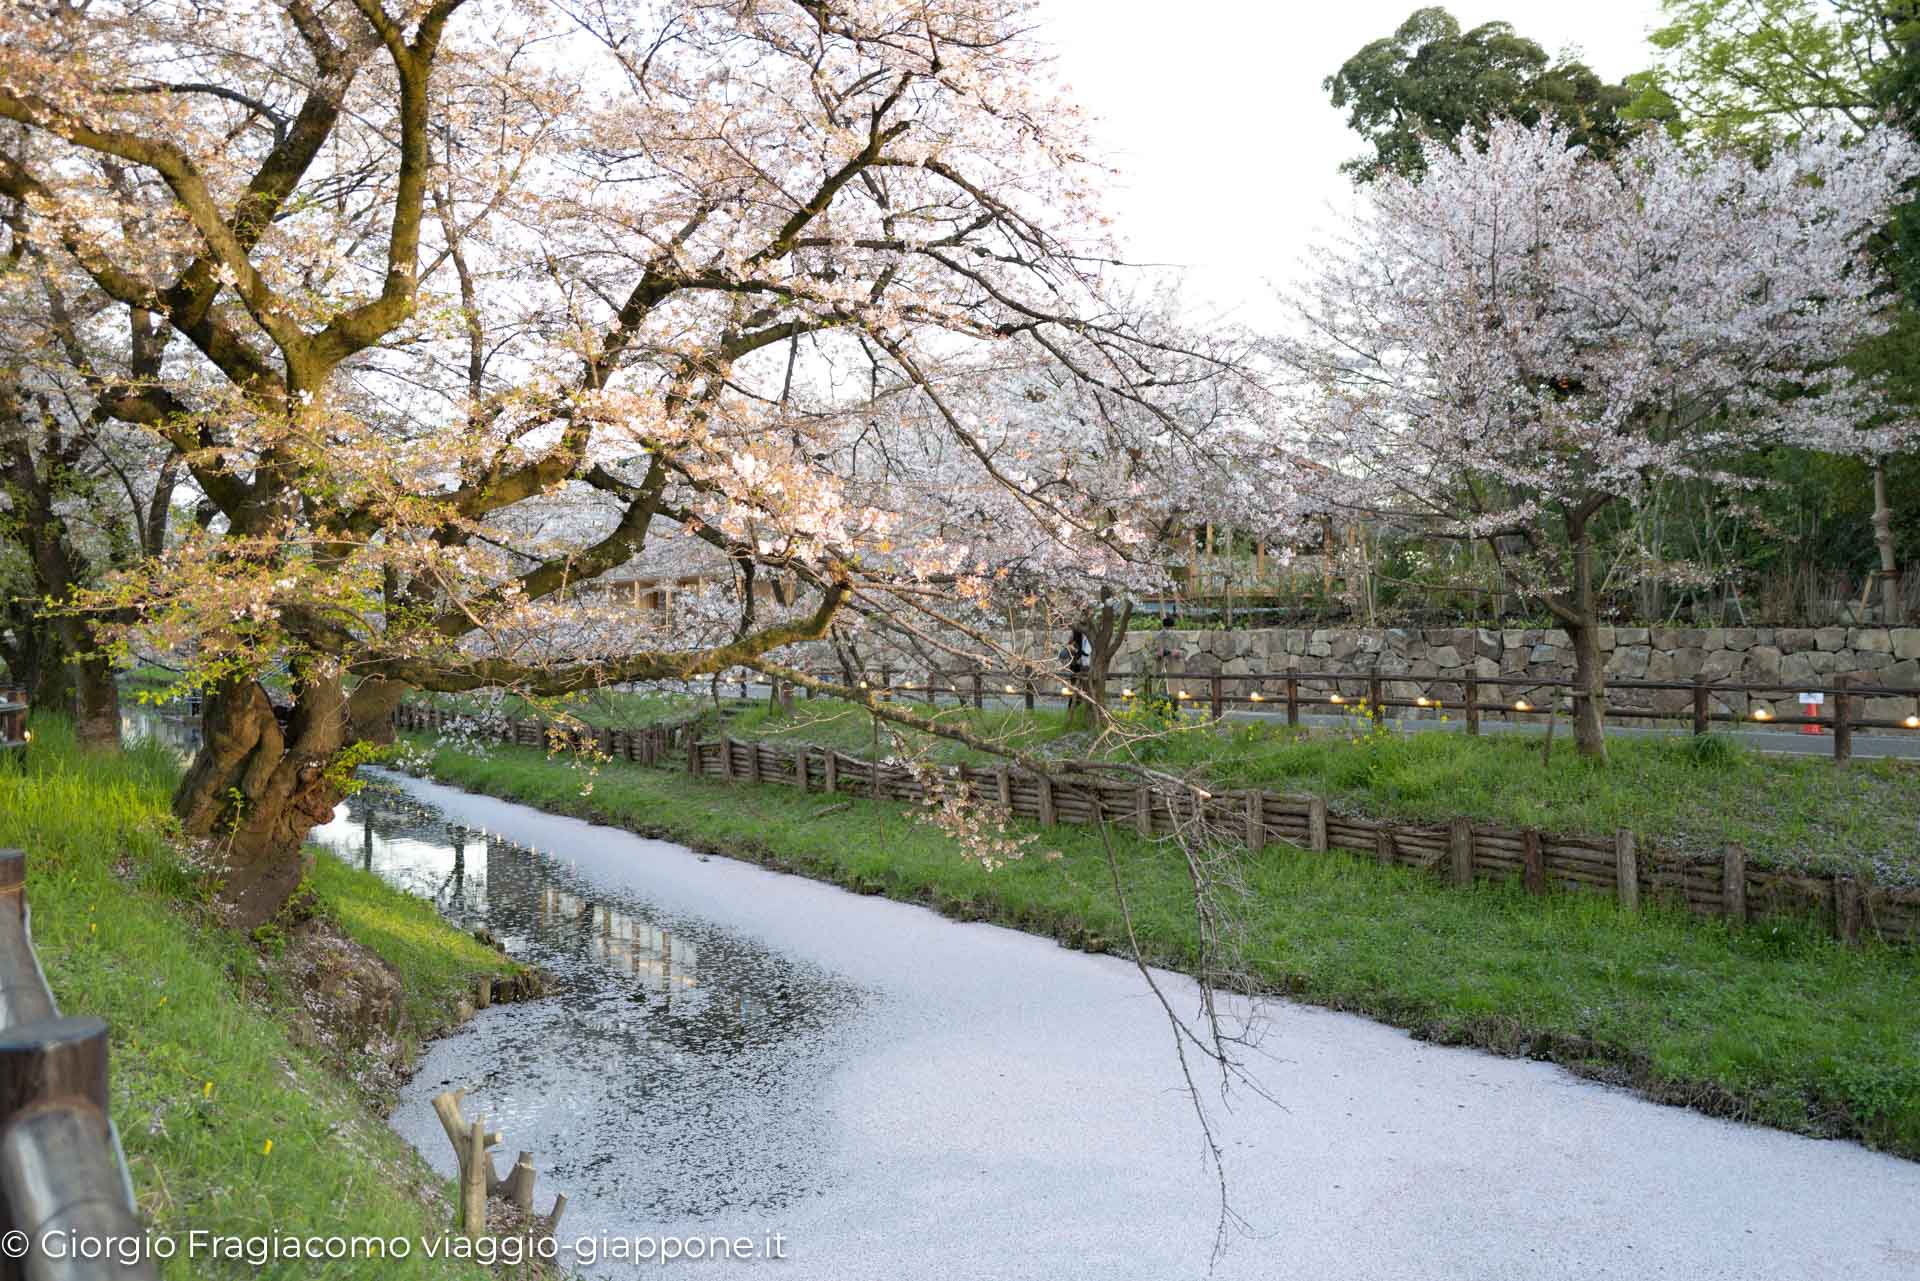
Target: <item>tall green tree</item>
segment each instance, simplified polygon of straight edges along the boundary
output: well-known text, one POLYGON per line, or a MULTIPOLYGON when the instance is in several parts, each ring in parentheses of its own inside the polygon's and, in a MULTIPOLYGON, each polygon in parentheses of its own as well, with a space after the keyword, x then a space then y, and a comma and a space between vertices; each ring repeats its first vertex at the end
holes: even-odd
POLYGON ((1336 108, 1349 109, 1348 124, 1372 144, 1374 152, 1345 161, 1340 169, 1362 183, 1387 172, 1416 177, 1424 168, 1423 143, 1432 138, 1452 143, 1469 126, 1482 129, 1495 117, 1509 117, 1531 126, 1550 113, 1569 131, 1572 141, 1605 155, 1625 139, 1628 125, 1618 114, 1632 96, 1625 86, 1608 84, 1584 64, 1565 56, 1554 59, 1536 42, 1520 36, 1509 22, 1494 21, 1467 30, 1444 8, 1435 6, 1417 9, 1392 35, 1369 42, 1322 83, 1336 108))
MULTIPOLYGON (((1758 154, 1812 132, 1859 134, 1889 118, 1920 138, 1920 4, 1913 0, 1664 0, 1667 23, 1653 34, 1656 67, 1627 79, 1635 95, 1623 113, 1630 119, 1660 118, 1676 134, 1739 145, 1758 154)), ((1908 201, 1897 207, 1873 246, 1898 308, 1891 328, 1858 348, 1851 362, 1861 371, 1884 379, 1895 395, 1898 412, 1920 413, 1920 192, 1910 188, 1908 201)), ((1901 568, 1892 492, 1909 459, 1866 458, 1872 498, 1872 527, 1884 617, 1901 615, 1901 568)))

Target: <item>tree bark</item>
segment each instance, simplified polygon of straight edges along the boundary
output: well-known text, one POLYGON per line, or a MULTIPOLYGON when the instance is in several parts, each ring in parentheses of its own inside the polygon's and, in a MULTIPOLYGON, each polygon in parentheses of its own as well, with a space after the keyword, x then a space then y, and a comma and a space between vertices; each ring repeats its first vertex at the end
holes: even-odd
POLYGON ((1901 579, 1892 529, 1892 514, 1889 500, 1885 459, 1876 459, 1873 468, 1873 485, 1874 505, 1872 525, 1879 558, 1882 606, 1881 625, 1895 626, 1903 623, 1901 579))
POLYGON ((309 676, 295 681, 293 705, 283 728, 265 689, 255 680, 231 680, 210 691, 203 706, 203 744, 174 797, 173 808, 187 834, 211 841, 221 858, 219 898, 232 924, 249 929, 275 918, 310 869, 302 848, 312 827, 328 821, 345 793, 341 756, 354 742, 391 739, 390 715, 401 688, 371 682, 348 699, 338 676, 309 676))
POLYGON ((76 738, 81 748, 99 751, 118 751, 121 747, 121 722, 118 689, 111 661, 90 641, 85 623, 78 619, 65 619, 62 629, 78 633, 77 638, 69 638, 67 644, 79 646, 71 652, 77 655, 69 660, 74 679, 73 707, 76 738))
POLYGON ((1105 704, 1107 683, 1112 662, 1125 639, 1132 610, 1131 600, 1117 608, 1103 591, 1103 599, 1098 609, 1090 613, 1081 629, 1088 639, 1089 651, 1088 669, 1078 675, 1078 682, 1085 695, 1085 701, 1075 700, 1070 707, 1069 725, 1090 725, 1096 720, 1094 709, 1105 704))
POLYGON ((1565 627, 1574 651, 1575 667, 1574 676, 1572 726, 1576 748, 1580 755, 1605 763, 1607 757, 1604 722, 1606 700, 1604 666, 1598 643, 1598 626, 1593 620, 1582 623, 1570 623, 1565 627))
POLYGON ((1597 605, 1594 587, 1592 538, 1587 524, 1592 512, 1570 513, 1567 524, 1573 571, 1570 596, 1558 610, 1574 651, 1575 666, 1572 696, 1572 726, 1577 753, 1603 765, 1607 760, 1604 719, 1606 703, 1604 666, 1599 652, 1597 605))
POLYGON ((43 617, 36 617, 32 623, 36 634, 30 644, 36 660, 30 679, 31 701, 35 709, 67 715, 74 704, 76 682, 72 667, 67 663, 57 630, 43 617))

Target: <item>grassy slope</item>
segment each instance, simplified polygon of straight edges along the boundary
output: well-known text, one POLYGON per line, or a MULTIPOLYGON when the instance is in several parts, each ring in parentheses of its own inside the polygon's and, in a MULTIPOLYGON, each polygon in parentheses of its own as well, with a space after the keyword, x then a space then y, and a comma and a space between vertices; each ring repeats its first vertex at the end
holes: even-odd
MULTIPOLYGON (((1876 946, 1850 952, 1811 929, 1780 927, 1739 932, 1654 910, 1628 918, 1599 896, 1527 897, 1508 887, 1450 890, 1408 869, 1383 869, 1365 860, 1271 847, 1248 863, 1247 953, 1259 984, 1322 1004, 1363 1012, 1438 1038, 1550 1059, 1668 1100, 1804 1132, 1853 1136, 1910 1157, 1920 1157, 1920 956, 1876 946)), ((1045 835, 1059 861, 1031 857, 990 874, 959 858, 953 844, 896 805, 691 780, 678 773, 609 764, 585 797, 577 773, 528 749, 498 748, 485 758, 439 749, 433 766, 439 777, 471 789, 760 860, 867 891, 929 903, 950 915, 997 920, 1091 947, 1116 950, 1125 930, 1095 832, 1063 827, 1045 835)), ((1178 968, 1192 963, 1191 894, 1176 863, 1161 846, 1115 833, 1135 928, 1148 958, 1178 968)))
MULTIPOLYGON (((167 802, 178 768, 166 752, 144 747, 112 761, 80 757, 65 726, 42 717, 26 768, 0 765, 0 845, 27 849, 35 945, 64 1013, 103 1015, 112 1026, 112 1103, 142 1207, 158 1231, 346 1233, 413 1236, 439 1233, 445 1221, 428 1210, 423 1194, 445 1196, 445 1187, 348 1084, 290 1039, 261 992, 269 989, 254 943, 231 931, 195 923, 196 884, 168 844, 167 802)), ((372 877, 324 859, 314 879, 320 908, 397 966, 407 987, 416 1031, 443 1024, 473 974, 505 967, 498 955, 437 921, 429 905, 406 900, 372 877)), ((335 1264, 325 1276, 366 1278, 479 1276, 479 1272, 416 1259, 403 1263, 335 1264)), ((288 1261, 257 1272, 243 1264, 174 1259, 165 1276, 316 1276, 314 1264, 288 1261)))
MULTIPOLYGON (((1727 841, 1745 844, 1754 864, 1848 873, 1896 884, 1920 884, 1920 762, 1887 760, 1859 761, 1841 770, 1822 758, 1793 759, 1764 756, 1723 737, 1619 740, 1610 745, 1611 764, 1598 770, 1577 757, 1563 734, 1546 762, 1538 738, 1424 733, 1305 734, 1279 726, 1240 722, 1221 728, 1194 724, 1141 744, 1137 757, 1160 768, 1199 776, 1218 786, 1317 793, 1350 813, 1438 822, 1459 816, 1562 832, 1602 834, 1629 827, 1649 846, 1689 853, 1717 853, 1727 841)), ((787 715, 759 703, 738 708, 727 728, 734 737, 807 742, 863 756, 873 754, 873 720, 858 706, 826 699, 798 701, 787 715)), ((944 704, 938 715, 1026 749, 1085 755, 1089 736, 1070 732, 1063 711, 973 711, 944 704)), ((690 702, 613 694, 580 705, 583 717, 596 723, 638 724, 689 715, 690 702)), ((943 763, 981 763, 985 758, 953 743, 908 733, 908 747, 943 763)), ((895 750, 883 734, 881 755, 895 750)))

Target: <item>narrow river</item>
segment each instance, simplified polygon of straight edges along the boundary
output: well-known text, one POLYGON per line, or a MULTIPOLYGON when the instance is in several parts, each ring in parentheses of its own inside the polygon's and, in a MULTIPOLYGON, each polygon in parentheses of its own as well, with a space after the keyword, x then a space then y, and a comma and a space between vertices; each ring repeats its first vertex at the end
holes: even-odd
MULTIPOLYGON (((988 925, 951 923, 930 912, 416 780, 384 774, 314 837, 340 856, 432 898, 461 925, 486 925, 516 955, 557 975, 550 999, 489 1010, 431 1048, 392 1123, 446 1174, 454 1161, 427 1100, 447 1086, 467 1087, 469 1115, 490 1115, 512 1149, 535 1150, 543 1211, 557 1189, 571 1198, 560 1238, 783 1238, 784 1259, 668 1265, 598 1261, 585 1274, 953 1281, 1159 1281, 1207 1275, 1220 1203, 1163 1014, 1130 964, 988 925)), ((1230 1234, 1212 1274, 1222 1278, 1912 1278, 1920 1273, 1920 1167, 1841 1143, 1813 1141, 1657 1106, 1544 1065, 1429 1045, 1362 1019, 1284 1003, 1270 1007, 1257 1075, 1278 1105, 1242 1092, 1213 1113, 1225 1146, 1229 1197, 1248 1230, 1230 1234)), ((1192 984, 1160 975, 1178 1006, 1192 1008, 1192 984)))

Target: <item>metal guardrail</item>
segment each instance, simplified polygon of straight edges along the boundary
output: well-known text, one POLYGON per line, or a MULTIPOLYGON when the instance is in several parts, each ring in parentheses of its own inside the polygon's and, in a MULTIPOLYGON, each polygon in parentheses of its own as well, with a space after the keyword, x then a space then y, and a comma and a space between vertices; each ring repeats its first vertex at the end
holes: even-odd
POLYGON ((140 1238, 142 1230, 123 1156, 108 1110, 108 1024, 98 1017, 60 1017, 33 948, 25 893, 26 857, 20 850, 0 850, 0 1234, 24 1233, 25 1258, 0 1258, 0 1279, 34 1281, 145 1281, 157 1275, 149 1258, 77 1257, 76 1245, 140 1238))

